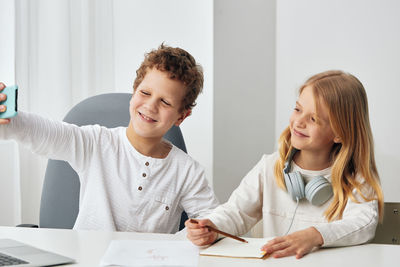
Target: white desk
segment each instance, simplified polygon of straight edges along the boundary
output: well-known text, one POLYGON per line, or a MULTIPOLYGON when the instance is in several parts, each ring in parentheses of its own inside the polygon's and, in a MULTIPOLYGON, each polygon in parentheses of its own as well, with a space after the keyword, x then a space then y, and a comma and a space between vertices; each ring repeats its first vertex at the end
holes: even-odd
MULTIPOLYGON (((160 240, 178 240, 179 236, 164 234, 152 234, 109 232, 81 231, 53 229, 41 229, 10 227, 0 227, 0 238, 10 238, 67 256, 75 259, 78 263, 66 266, 83 266, 88 267, 99 266, 99 262, 106 250, 111 240, 115 239, 160 240)), ((305 256, 304 258, 297 260, 293 257, 277 259, 256 260, 250 259, 238 259, 200 256, 199 266, 205 266, 209 267, 218 266, 227 266, 231 267, 240 266, 268 266, 283 267, 287 266, 328 267, 339 267, 346 266, 353 267, 357 266, 370 267, 379 267, 386 266, 391 267, 400 266, 400 262, 398 258, 400 254, 400 246, 396 245, 388 245, 369 244, 359 246, 340 248, 321 249, 305 256)))

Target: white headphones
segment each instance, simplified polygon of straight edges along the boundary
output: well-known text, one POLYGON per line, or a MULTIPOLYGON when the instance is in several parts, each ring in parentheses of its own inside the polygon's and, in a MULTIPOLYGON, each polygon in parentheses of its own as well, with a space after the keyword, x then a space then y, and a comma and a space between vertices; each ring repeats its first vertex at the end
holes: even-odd
POLYGON ((288 192, 294 201, 298 201, 305 198, 313 205, 320 206, 331 198, 333 194, 333 190, 331 184, 325 177, 321 176, 316 176, 305 185, 301 173, 298 171, 294 172, 290 172, 292 159, 295 154, 298 150, 294 148, 291 151, 287 161, 285 164, 283 171, 286 187, 288 192))

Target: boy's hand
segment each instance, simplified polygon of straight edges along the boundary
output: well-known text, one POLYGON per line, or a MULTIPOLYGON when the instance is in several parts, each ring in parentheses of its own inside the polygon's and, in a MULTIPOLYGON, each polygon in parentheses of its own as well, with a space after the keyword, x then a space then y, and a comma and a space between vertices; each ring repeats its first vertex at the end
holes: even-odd
POLYGON ((187 231, 187 238, 194 244, 198 246, 208 245, 214 242, 217 238, 218 234, 209 230, 209 229, 204 226, 210 226, 216 228, 217 228, 210 220, 206 219, 201 220, 197 220, 198 224, 190 222, 190 218, 185 223, 185 224, 187 231))
MULTIPOLYGON (((7 97, 6 95, 1 93, 2 90, 6 87, 4 83, 0 82, 0 102, 5 101, 7 97)), ((10 121, 10 119, 0 119, 0 124, 8 124, 10 121)), ((6 110, 6 106, 4 105, 0 105, 0 112, 5 112, 6 110)))
POLYGON ((309 252, 315 247, 321 246, 323 243, 323 239, 321 235, 314 227, 311 227, 306 229, 299 231, 293 233, 285 236, 275 238, 270 241, 261 248, 265 252, 275 258, 278 258, 287 256, 296 255, 296 258, 299 259, 309 252))

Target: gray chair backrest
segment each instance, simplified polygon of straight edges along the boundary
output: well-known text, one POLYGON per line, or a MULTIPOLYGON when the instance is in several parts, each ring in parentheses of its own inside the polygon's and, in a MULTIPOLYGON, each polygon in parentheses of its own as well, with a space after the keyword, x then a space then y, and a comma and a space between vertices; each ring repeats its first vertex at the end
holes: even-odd
POLYGON ((395 244, 400 245, 400 203, 392 202, 384 202, 384 215, 382 223, 378 224, 378 226, 376 230, 375 237, 372 241, 372 243, 387 244, 395 244))
MULTIPOLYGON (((72 229, 78 213, 79 207, 79 200, 80 184, 78 175, 67 162, 56 160, 49 160, 46 170, 42 192, 40 208, 40 227, 49 228, 57 228, 72 229)), ((97 124, 110 128, 128 125, 130 120, 129 107, 129 102, 132 94, 126 93, 110 93, 91 97, 79 103, 71 109, 64 119, 65 122, 72 123, 79 126, 97 124)), ((174 125, 165 135, 164 137, 180 149, 186 152, 186 148, 180 128, 174 125)), ((180 229, 183 227, 182 223, 187 217, 183 213, 180 229)))

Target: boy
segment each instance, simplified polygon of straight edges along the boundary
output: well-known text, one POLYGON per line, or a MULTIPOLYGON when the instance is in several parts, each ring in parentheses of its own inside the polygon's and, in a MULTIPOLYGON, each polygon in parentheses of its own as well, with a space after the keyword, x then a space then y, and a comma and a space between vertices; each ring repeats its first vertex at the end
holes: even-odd
MULTIPOLYGON (((35 115, 21 112, 13 120, 6 119, 0 120, 0 139, 14 139, 30 148, 34 152, 55 159, 67 161, 79 175, 81 185, 79 213, 73 229, 173 233, 178 230, 181 212, 185 210, 190 217, 204 216, 210 209, 216 207, 218 203, 204 176, 204 169, 188 155, 162 138, 173 125, 179 125, 189 116, 203 85, 203 76, 201 68, 190 54, 182 49, 161 45, 158 49, 146 54, 145 59, 138 70, 134 85, 134 92, 130 102, 130 122, 128 126, 109 129, 96 125, 79 127, 75 125, 48 120, 35 115)), ((0 82, 0 92, 6 86, 0 82)), ((6 108, 0 106, 0 111, 6 108)))

